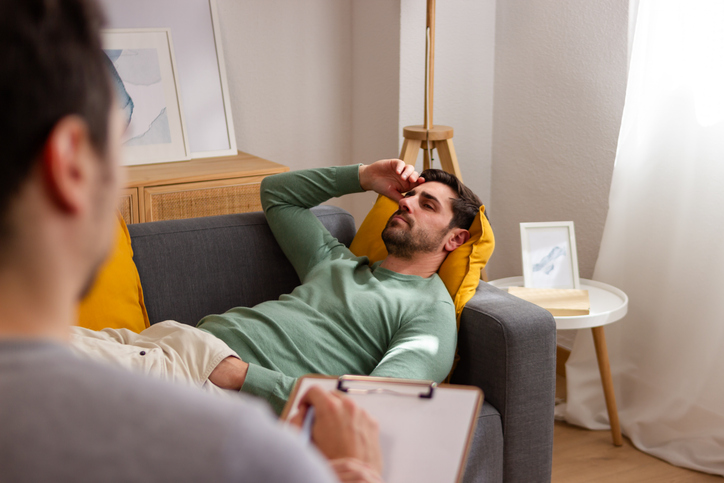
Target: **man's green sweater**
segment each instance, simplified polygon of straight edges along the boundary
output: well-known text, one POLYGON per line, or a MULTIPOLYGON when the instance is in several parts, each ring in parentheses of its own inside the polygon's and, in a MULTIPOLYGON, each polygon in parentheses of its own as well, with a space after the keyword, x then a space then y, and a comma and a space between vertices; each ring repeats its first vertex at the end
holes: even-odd
POLYGON ((367 257, 356 257, 347 247, 332 236, 309 209, 333 197, 361 191, 357 166, 290 172, 265 178, 261 187, 262 204, 269 224, 277 241, 294 267, 302 283, 291 293, 253 307, 237 307, 221 315, 210 315, 200 321, 198 327, 223 340, 250 366, 242 390, 265 398, 280 413, 297 378, 310 373, 333 375, 356 374, 442 381, 450 371, 456 345, 455 306, 437 273, 429 278, 400 274, 380 267, 380 262, 370 265, 367 257))

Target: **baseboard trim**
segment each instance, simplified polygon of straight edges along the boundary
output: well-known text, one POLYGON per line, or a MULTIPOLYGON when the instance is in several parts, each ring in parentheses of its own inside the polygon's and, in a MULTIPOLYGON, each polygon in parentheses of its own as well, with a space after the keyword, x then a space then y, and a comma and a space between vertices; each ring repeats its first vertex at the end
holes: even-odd
POLYGON ((565 365, 570 355, 571 351, 561 346, 557 346, 556 363, 556 373, 562 377, 566 377, 565 365))

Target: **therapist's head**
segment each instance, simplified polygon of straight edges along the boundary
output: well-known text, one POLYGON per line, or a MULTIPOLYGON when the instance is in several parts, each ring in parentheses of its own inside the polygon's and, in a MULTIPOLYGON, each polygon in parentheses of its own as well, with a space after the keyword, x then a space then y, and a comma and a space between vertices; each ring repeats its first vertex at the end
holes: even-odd
POLYGON ((0 144, 3 148, 0 157, 0 270, 24 264, 29 271, 42 260, 45 279, 64 277, 65 289, 79 297, 108 252, 112 237, 113 217, 118 191, 118 160, 123 124, 117 116, 107 68, 107 58, 101 47, 100 30, 104 18, 95 2, 84 0, 0 0, 0 144))

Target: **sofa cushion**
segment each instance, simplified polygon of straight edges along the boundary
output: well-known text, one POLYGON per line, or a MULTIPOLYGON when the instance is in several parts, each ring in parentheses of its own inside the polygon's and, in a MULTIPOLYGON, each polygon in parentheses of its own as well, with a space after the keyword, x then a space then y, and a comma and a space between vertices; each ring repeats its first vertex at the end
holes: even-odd
MULTIPOLYGON (((222 313, 236 306, 253 306, 264 301, 276 299, 282 294, 291 292, 300 282, 293 268, 279 247, 262 212, 249 213, 129 225, 134 251, 134 257, 144 289, 147 309, 151 323, 170 319, 194 326, 205 315, 222 313)), ((327 229, 343 243, 349 245, 355 233, 354 220, 350 214, 336 207, 323 206, 312 209, 327 229)))
POLYGON ((99 272, 92 288, 80 304, 78 314, 78 325, 93 330, 100 330, 106 328, 125 328, 137 333, 143 330, 149 326, 149 321, 144 302, 143 292, 138 272, 134 263, 131 239, 124 220, 118 212, 116 240, 112 253, 99 272))

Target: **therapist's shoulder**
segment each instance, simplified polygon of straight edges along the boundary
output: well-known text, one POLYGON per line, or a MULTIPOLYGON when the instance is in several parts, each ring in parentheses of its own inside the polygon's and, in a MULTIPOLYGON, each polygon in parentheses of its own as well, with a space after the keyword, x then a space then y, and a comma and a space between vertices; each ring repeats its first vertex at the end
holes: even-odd
POLYGON ((144 399, 145 413, 155 415, 149 418, 149 426, 145 436, 158 450, 164 446, 177 453, 167 455, 169 463, 185 467, 184 471, 175 473, 183 480, 193 474, 187 481, 261 481, 273 483, 280 482, 330 482, 335 481, 325 460, 312 448, 303 444, 296 435, 281 426, 266 402, 247 395, 233 394, 226 397, 205 393, 195 388, 184 387, 160 381, 145 381, 146 388, 134 388, 145 393, 144 399))
POLYGON ((21 474, 29 481, 72 481, 80 475, 87 481, 117 481, 333 481, 326 464, 317 453, 302 444, 294 435, 281 428, 265 403, 241 395, 225 397, 205 393, 201 390, 131 373, 54 351, 51 357, 36 357, 19 367, 16 359, 11 371, 4 372, 0 382, 0 428, 0 461, 6 475, 21 474), (43 454, 43 465, 37 465, 27 459, 27 454, 43 454))

